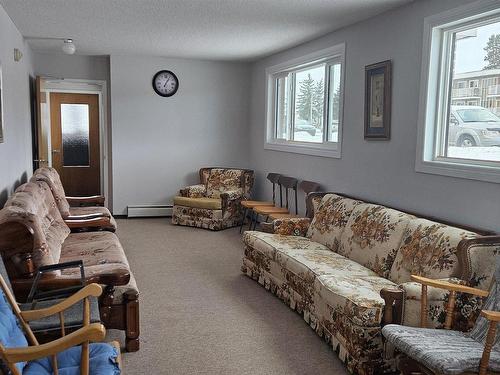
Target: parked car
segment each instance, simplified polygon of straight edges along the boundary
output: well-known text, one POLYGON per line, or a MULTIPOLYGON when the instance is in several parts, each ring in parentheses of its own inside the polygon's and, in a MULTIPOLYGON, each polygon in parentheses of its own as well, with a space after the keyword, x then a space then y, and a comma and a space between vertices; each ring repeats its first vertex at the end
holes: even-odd
POLYGON ((479 106, 451 106, 451 109, 448 134, 450 145, 455 145, 461 147, 486 146, 500 146, 500 118, 486 108, 479 106))
POLYGON ((315 136, 316 132, 316 128, 309 123, 305 120, 300 120, 300 119, 295 121, 295 131, 303 131, 308 133, 312 136, 315 136))

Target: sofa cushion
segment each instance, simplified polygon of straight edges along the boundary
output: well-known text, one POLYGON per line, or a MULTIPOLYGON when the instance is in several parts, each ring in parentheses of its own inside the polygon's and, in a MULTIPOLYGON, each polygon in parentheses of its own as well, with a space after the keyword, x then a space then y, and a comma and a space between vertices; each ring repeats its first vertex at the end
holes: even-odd
POLYGON ((204 209, 211 209, 220 210, 222 207, 222 203, 220 198, 210 198, 204 197, 192 198, 180 196, 176 196, 174 199, 174 205, 204 209))
POLYGON ((334 275, 340 277, 378 276, 373 271, 351 260, 333 252, 327 249, 282 249, 276 251, 276 262, 286 269, 298 275, 310 272, 315 276, 326 275, 334 275))
POLYGON ((206 196, 209 198, 220 198, 220 194, 226 191, 233 191, 238 190, 242 188, 243 176, 243 171, 238 169, 230 169, 214 168, 210 170, 210 174, 207 180, 206 196))
POLYGON ((338 251, 341 254, 375 271, 379 276, 387 277, 390 271, 402 239, 403 233, 411 216, 401 212, 378 205, 363 203, 356 206, 353 211, 341 236, 340 245, 338 251))
POLYGON ((342 233, 354 208, 362 202, 355 200, 341 197, 335 194, 326 194, 322 199, 314 213, 313 219, 307 233, 307 237, 326 246, 332 250, 337 251, 342 233))
MULTIPOLYGON (((113 274, 117 272, 124 273, 130 273, 129 265, 123 249, 116 235, 110 232, 85 232, 81 233, 71 233, 63 245, 60 262, 66 262, 80 260, 84 263, 86 276, 91 277, 97 275, 113 274)), ((61 271, 62 276, 66 275, 71 276, 79 275, 79 269, 73 268, 61 271)))
MULTIPOLYGON (((118 375, 121 373, 118 362, 120 355, 118 349, 111 344, 103 343, 91 343, 89 346, 89 373, 103 375, 118 375)), ((80 369, 82 346, 74 346, 57 354, 57 361, 60 375, 80 375, 80 369)), ((27 364, 22 375, 49 375, 53 374, 51 356, 34 360, 27 364)))
POLYGON ((249 246, 276 261, 276 252, 279 251, 298 250, 298 249, 307 251, 310 250, 329 250, 327 247, 321 244, 304 237, 294 236, 287 236, 255 231, 245 231, 243 237, 243 241, 245 245, 249 246))
POLYGON ((380 295, 380 290, 384 288, 396 288, 395 284, 388 280, 378 276, 339 276, 335 274, 317 276, 315 283, 315 292, 329 305, 336 311, 340 312, 349 318, 354 324, 364 327, 379 326, 382 320, 383 310, 385 304, 380 295))
POLYGON ((459 277, 459 269, 458 258, 456 254, 458 244, 463 238, 474 238, 478 234, 461 229, 419 218, 415 218, 410 220, 404 232, 402 241, 389 275, 389 279, 399 284, 409 281, 412 274, 419 275, 435 279, 451 277, 459 277))

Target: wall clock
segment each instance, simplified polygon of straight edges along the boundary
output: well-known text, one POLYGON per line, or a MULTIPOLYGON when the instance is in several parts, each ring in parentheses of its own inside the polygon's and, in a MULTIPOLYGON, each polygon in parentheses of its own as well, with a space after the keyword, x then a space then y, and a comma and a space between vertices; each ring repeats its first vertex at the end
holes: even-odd
POLYGON ((168 70, 161 70, 154 75, 152 82, 153 88, 155 92, 159 95, 163 97, 169 97, 174 95, 177 91, 179 87, 179 81, 176 75, 172 72, 168 70))

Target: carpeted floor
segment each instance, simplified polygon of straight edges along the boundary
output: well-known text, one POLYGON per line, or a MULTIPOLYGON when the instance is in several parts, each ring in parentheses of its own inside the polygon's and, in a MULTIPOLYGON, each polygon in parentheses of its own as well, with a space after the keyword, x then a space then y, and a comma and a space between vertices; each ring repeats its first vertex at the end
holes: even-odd
MULTIPOLYGON (((167 374, 179 375, 186 374, 252 374, 346 374, 345 369, 330 347, 314 333, 298 314, 291 310, 277 298, 254 281, 241 274, 240 269, 243 247, 237 228, 217 232, 170 225, 169 219, 123 219, 118 221, 119 229, 117 233, 125 249, 140 290, 141 336, 141 348, 139 352, 123 354, 125 374, 146 374, 150 375, 167 374)), ((119 337, 116 331, 109 331, 109 339, 119 337)))

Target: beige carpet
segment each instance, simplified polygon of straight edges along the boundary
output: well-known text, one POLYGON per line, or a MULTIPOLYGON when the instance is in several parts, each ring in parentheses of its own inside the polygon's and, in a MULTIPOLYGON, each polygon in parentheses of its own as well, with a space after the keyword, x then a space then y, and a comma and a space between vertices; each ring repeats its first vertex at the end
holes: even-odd
MULTIPOLYGON (((125 374, 171 374, 175 375, 190 374, 252 374, 346 374, 345 369, 329 346, 313 332, 297 313, 291 310, 277 298, 254 281, 241 274, 240 269, 243 247, 237 228, 218 232, 170 225, 170 219, 123 219, 118 221, 119 229, 118 234, 127 254, 141 293, 141 348, 139 352, 123 354, 125 374)), ((120 337, 115 330, 107 334, 111 338, 120 337)))

